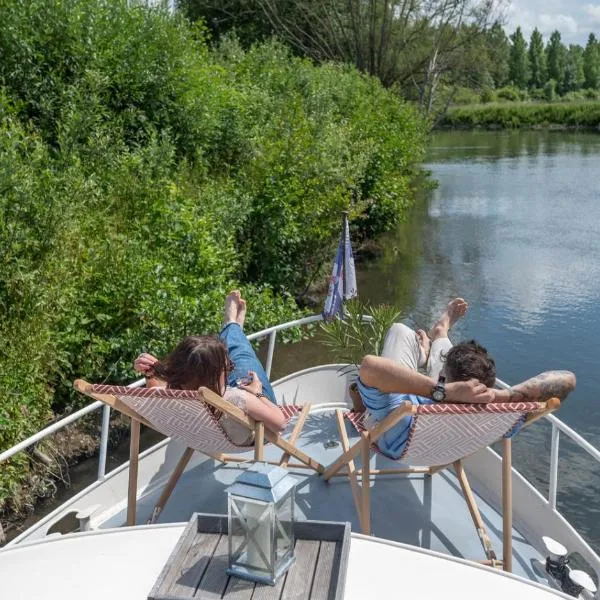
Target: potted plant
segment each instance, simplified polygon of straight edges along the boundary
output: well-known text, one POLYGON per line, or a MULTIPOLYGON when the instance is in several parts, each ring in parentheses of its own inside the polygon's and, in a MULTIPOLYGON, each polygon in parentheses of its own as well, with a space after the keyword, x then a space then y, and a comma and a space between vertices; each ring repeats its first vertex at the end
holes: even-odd
MULTIPOLYGON (((368 354, 380 355, 387 332, 393 323, 400 319, 400 311, 395 307, 383 304, 376 306, 372 306, 357 299, 353 299, 344 304, 344 318, 337 318, 330 322, 325 322, 320 325, 324 336, 323 342, 330 350, 335 360, 348 364, 342 370, 344 374, 353 373, 358 377, 358 367, 363 357, 368 354)), ((364 411, 365 408, 358 392, 356 380, 350 385, 349 392, 352 399, 355 411, 364 411)))

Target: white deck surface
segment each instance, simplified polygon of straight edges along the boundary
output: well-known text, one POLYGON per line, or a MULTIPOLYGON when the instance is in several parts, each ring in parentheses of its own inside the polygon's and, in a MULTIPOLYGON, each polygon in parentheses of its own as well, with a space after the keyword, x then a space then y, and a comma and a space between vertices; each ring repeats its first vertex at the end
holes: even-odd
MULTIPOLYGON (((0 552, 0 598, 14 600, 145 600, 184 528, 183 524, 105 530, 50 539, 39 543, 14 547, 0 552)), ((460 560, 441 556, 427 551, 353 534, 345 590, 345 600, 363 600, 371 598, 400 597, 427 599, 458 599, 465 600, 521 598, 540 600, 566 596, 523 579, 460 560)))

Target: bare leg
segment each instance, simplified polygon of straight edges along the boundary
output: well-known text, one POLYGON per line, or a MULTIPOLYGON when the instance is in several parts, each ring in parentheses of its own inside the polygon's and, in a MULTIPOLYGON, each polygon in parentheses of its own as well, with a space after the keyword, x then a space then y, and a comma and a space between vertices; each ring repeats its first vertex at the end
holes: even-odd
POLYGON ((245 300, 238 295, 237 306, 237 314, 236 321, 243 329, 247 308, 247 304, 245 300))
POLYGON ((419 366, 420 368, 425 366, 428 360, 431 346, 431 341, 426 332, 422 329, 417 329, 415 333, 420 347, 420 353, 419 366))
POLYGON ((224 318, 223 320, 224 324, 232 323, 233 322, 237 322, 238 317, 239 309, 240 292, 237 290, 232 291, 226 296, 224 308, 224 318))
POLYGON ((441 372, 444 366, 445 356, 452 347, 452 345, 448 337, 448 333, 451 327, 467 312, 468 306, 467 302, 461 298, 456 298, 449 302, 445 310, 437 321, 430 330, 431 342, 431 346, 426 368, 426 374, 434 379, 438 379, 441 372))
POLYGON ((468 304, 463 298, 455 298, 449 302, 445 310, 439 318, 437 322, 433 325, 429 332, 429 338, 433 341, 439 338, 447 338, 449 330, 457 321, 465 315, 468 309, 468 304))

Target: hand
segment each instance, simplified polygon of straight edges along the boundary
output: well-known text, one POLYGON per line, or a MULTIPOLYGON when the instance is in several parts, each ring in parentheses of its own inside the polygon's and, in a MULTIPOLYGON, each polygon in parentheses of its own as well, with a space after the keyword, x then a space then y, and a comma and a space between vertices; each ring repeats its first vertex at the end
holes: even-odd
POLYGON ((154 374, 154 366, 158 361, 158 359, 152 355, 147 353, 142 353, 135 359, 133 367, 135 371, 143 374, 147 377, 152 377, 154 374))
POLYGON ((248 371, 248 377, 252 379, 250 383, 246 385, 240 385, 239 387, 255 395, 261 393, 263 389, 262 384, 256 372, 252 371, 248 371))
POLYGON ((472 379, 464 382, 452 382, 445 385, 447 402, 462 403, 481 403, 486 404, 495 401, 495 393, 494 389, 488 388, 476 379, 472 379))

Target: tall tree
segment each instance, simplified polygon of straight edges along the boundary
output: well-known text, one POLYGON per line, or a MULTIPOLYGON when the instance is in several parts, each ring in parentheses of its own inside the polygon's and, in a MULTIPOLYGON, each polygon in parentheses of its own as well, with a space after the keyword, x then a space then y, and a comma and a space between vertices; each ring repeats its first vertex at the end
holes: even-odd
POLYGON ((386 85, 397 84, 407 95, 415 97, 426 111, 430 109, 444 77, 451 76, 457 60, 457 54, 464 56, 463 47, 469 40, 462 25, 469 25, 469 31, 479 35, 498 18, 502 0, 384 0, 258 0, 278 33, 302 53, 318 60, 338 60, 352 63, 361 70, 378 77, 386 85))
POLYGON ((596 89, 600 88, 600 44, 593 33, 590 33, 586 46, 583 59, 584 61, 584 87, 590 89, 596 89))
POLYGON ((579 90, 583 85, 585 80, 584 73, 584 66, 583 49, 581 46, 571 44, 568 49, 565 58, 565 70, 562 88, 564 92, 579 90))
POLYGON ((527 50, 527 44, 520 27, 517 27, 516 31, 510 36, 511 42, 509 62, 509 76, 512 84, 521 89, 525 89, 529 80, 529 62, 527 50))
POLYGON ((546 50, 548 74, 548 78, 555 80, 558 86, 560 87, 564 81, 565 69, 566 49, 561 40, 561 33, 555 30, 551 35, 546 50))
POLYGON ((485 33, 485 40, 489 62, 488 70, 493 80, 494 86, 498 88, 505 86, 509 79, 509 65, 510 47, 508 38, 502 26, 496 21, 491 28, 485 33))
POLYGON ((537 28, 535 28, 531 35, 529 47, 529 60, 530 72, 529 85, 533 88, 542 88, 547 80, 547 73, 546 58, 543 39, 541 34, 537 28))

